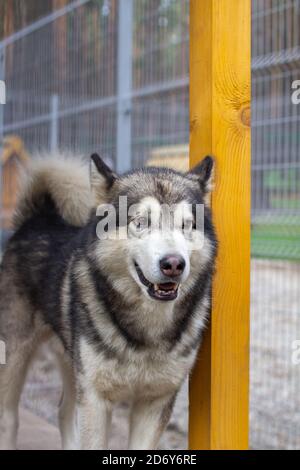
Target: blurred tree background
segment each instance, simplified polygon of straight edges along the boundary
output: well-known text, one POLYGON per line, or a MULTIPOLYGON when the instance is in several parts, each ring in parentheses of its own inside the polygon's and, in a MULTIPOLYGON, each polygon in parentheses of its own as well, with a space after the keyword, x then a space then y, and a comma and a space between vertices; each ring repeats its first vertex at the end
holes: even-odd
MULTIPOLYGON (((117 0, 90 0, 82 11, 82 15, 66 15, 54 23, 52 33, 56 39, 56 45, 55 49, 58 77, 53 76, 54 89, 46 91, 58 93, 65 88, 67 80, 68 90, 73 90, 69 78, 79 71, 85 69, 85 73, 97 75, 100 83, 96 95, 101 88, 101 95, 113 94, 115 86, 114 77, 107 76, 106 72, 112 69, 111 64, 115 55, 116 42, 113 38, 117 27, 117 0), (79 68, 78 56, 77 52, 81 49, 81 43, 90 44, 89 53, 79 59, 83 62, 83 68, 79 68), (103 37, 110 39, 110 48, 105 47, 103 37)), ((156 81, 162 81, 170 76, 179 75, 183 76, 187 75, 189 57, 184 43, 188 41, 188 27, 189 15, 184 10, 186 2, 182 5, 176 0, 134 0, 134 6, 133 53, 134 57, 133 68, 133 75, 134 87, 140 87, 156 81)), ((0 0, 0 38, 2 39, 27 26, 31 23, 48 14, 65 6, 74 0, 0 0)), ((25 64, 33 65, 30 48, 24 46, 24 53, 22 57, 15 57, 18 62, 16 66, 20 68, 20 60, 25 64)), ((7 75, 13 67, 14 55, 11 49, 11 58, 6 71, 7 75)), ((73 92, 86 93, 84 88, 73 92)), ((21 83, 15 83, 16 87, 20 89, 21 83)), ((49 80, 41 80, 49 85, 49 80)))

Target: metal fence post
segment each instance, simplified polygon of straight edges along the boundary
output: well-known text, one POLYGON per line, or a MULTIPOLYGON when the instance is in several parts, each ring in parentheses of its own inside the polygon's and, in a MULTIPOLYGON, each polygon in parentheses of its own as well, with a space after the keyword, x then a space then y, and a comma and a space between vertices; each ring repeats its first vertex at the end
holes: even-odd
POLYGON ((59 103, 59 99, 58 95, 55 94, 51 96, 50 107, 50 113, 51 117, 50 122, 50 137, 49 141, 50 151, 53 152, 58 149, 59 137, 59 131, 58 122, 59 118, 58 115, 59 103))
POLYGON ((118 34, 117 87, 118 98, 117 111, 117 154, 116 167, 117 171, 121 173, 130 169, 131 165, 131 104, 132 82, 132 42, 133 20, 133 0, 119 0, 119 7, 118 34))
MULTIPOLYGON (((0 254, 1 256, 2 244, 2 209, 3 211, 2 202, 2 161, 0 161, 0 254)), ((5 96, 3 96, 4 100, 0 102, 0 150, 2 147, 2 142, 4 134, 4 105, 6 101, 6 96, 5 96)), ((5 47, 4 45, 0 50, 0 78, 4 83, 4 87, 5 87, 5 47)), ((7 94, 5 88, 4 89, 4 95, 7 94)))

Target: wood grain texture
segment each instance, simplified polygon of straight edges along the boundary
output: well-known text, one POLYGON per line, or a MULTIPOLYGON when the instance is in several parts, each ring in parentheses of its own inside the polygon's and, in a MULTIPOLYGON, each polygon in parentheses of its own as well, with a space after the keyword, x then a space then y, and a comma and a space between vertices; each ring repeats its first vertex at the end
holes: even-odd
POLYGON ((207 154, 215 155, 216 162, 216 187, 212 199, 212 206, 219 243, 219 251, 213 293, 211 325, 207 332, 201 352, 192 376, 190 390, 190 419, 189 440, 191 449, 244 449, 248 448, 249 344, 250 245, 250 107, 251 91, 250 68, 250 7, 250 0, 191 0, 190 9, 190 112, 191 116, 190 163, 194 164, 207 154))

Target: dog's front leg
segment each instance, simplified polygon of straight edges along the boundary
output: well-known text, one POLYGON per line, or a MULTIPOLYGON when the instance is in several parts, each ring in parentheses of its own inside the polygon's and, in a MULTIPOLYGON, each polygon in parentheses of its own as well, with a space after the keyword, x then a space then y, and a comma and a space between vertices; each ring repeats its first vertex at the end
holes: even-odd
POLYGON ((79 434, 80 448, 86 450, 104 450, 108 448, 108 437, 111 420, 112 407, 112 403, 105 399, 94 390, 85 390, 82 394, 78 408, 79 434))
POLYGON ((133 405, 131 417, 131 424, 129 444, 129 449, 136 450, 142 450, 140 449, 148 450, 155 449, 157 446, 162 433, 164 430, 169 420, 173 407, 176 395, 177 394, 173 394, 151 400, 147 399, 137 401, 133 405))

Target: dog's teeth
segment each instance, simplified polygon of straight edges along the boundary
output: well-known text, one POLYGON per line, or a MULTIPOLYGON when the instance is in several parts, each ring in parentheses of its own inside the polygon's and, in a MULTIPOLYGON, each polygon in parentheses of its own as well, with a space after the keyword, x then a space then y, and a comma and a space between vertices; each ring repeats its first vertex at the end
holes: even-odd
POLYGON ((155 291, 159 291, 159 285, 158 284, 154 284, 154 289, 155 291))

